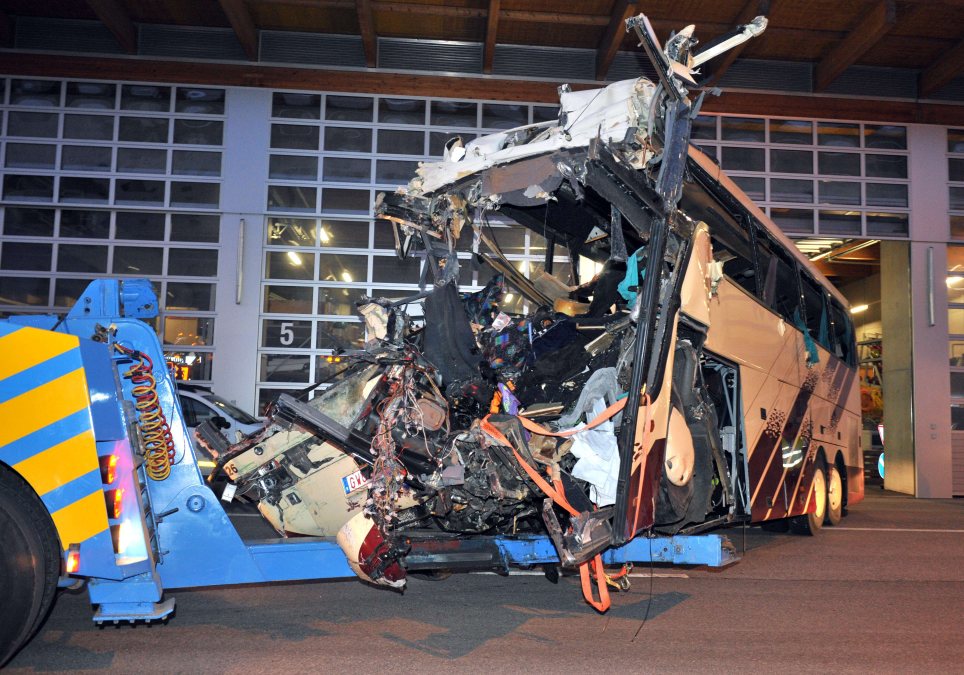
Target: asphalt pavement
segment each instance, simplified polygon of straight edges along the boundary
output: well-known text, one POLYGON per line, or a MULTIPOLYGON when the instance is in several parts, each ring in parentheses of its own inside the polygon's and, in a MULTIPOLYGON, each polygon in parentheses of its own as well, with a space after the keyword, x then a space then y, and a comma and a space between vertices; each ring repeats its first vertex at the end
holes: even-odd
MULTIPOLYGON (((349 580, 174 591, 177 613, 166 625, 95 628, 85 591, 64 592, 38 635, 8 665, 9 672, 106 671, 123 673, 272 672, 436 673, 771 672, 818 673, 962 673, 964 663, 964 500, 918 500, 872 489, 863 503, 853 506, 841 525, 810 538, 752 528, 728 530, 728 536, 744 555, 741 561, 724 569, 639 566, 635 569, 630 591, 614 594, 612 610, 602 616, 583 603, 577 577, 564 577, 555 585, 536 572, 505 577, 489 574, 458 574, 443 580, 412 579, 404 595, 349 580)), ((236 507, 234 519, 244 536, 258 536, 264 526, 251 508, 236 507)))

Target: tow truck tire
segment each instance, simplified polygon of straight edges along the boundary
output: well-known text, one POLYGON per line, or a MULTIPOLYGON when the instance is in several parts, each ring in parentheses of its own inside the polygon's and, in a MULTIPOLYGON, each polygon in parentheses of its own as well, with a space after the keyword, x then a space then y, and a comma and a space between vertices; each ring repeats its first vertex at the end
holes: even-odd
POLYGON ((813 536, 817 534, 823 525, 827 512, 827 469, 824 461, 821 457, 814 466, 813 491, 813 498, 815 502, 815 507, 813 512, 790 518, 790 529, 793 533, 808 536, 813 536))
POLYGON ((833 464, 829 468, 827 476, 827 502, 825 524, 831 526, 837 526, 841 521, 843 516, 844 488, 841 474, 837 465, 833 464))
POLYGON ((57 536, 47 511, 32 489, 17 475, 0 464, 0 605, 2 612, 0 623, 0 666, 1 668, 34 633, 51 608, 60 572, 61 558, 57 536))

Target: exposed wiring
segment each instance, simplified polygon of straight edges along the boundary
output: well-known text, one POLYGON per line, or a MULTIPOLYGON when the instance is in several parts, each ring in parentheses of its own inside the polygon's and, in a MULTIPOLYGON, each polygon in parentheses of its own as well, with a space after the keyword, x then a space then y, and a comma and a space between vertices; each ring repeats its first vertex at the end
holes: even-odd
POLYGON ((567 141, 571 139, 571 135, 569 132, 585 112, 590 108, 592 104, 606 89, 602 88, 597 91, 597 92, 589 102, 580 112, 577 116, 567 127, 563 129, 563 133, 567 141))
POLYGON ((653 602, 655 570, 653 555, 652 537, 648 537, 650 569, 650 574, 649 595, 646 608, 643 619, 633 637, 631 642, 635 642, 641 631, 648 620, 653 602))

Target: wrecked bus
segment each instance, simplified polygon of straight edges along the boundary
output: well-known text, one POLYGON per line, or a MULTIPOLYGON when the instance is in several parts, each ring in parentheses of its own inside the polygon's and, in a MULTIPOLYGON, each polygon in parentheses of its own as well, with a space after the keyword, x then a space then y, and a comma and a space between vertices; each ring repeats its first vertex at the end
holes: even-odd
POLYGON ((434 567, 446 567, 445 551, 470 550, 473 540, 488 536, 549 535, 563 566, 581 569, 587 600, 604 609, 605 599, 593 600, 589 580, 606 589, 600 553, 640 536, 696 533, 728 524, 788 519, 792 529, 811 534, 838 521, 863 494, 854 334, 846 301, 712 160, 689 143, 690 127, 702 101, 699 65, 764 29, 763 17, 698 50, 691 26, 660 45, 644 15, 629 20, 660 77, 654 83, 642 77, 583 92, 561 87, 559 119, 464 141, 451 138, 442 161, 422 164, 407 187, 378 197, 375 213, 393 224, 398 255, 423 258, 422 291, 406 299, 364 298, 357 308, 366 325, 366 348, 336 355, 340 371, 311 397, 283 395, 270 407, 264 429, 232 445, 209 423, 196 432, 238 494, 257 501, 262 514, 282 535, 335 536, 357 576, 375 584, 403 588, 412 549, 436 551, 434 567), (547 240, 544 265, 522 272, 503 254, 495 221, 529 228, 547 240), (492 281, 472 293, 458 288, 459 272, 466 263, 492 268, 492 281))
POLYGON ((39 628, 60 588, 86 582, 97 624, 164 621, 175 611, 175 588, 349 577, 401 589, 408 573, 543 566, 550 579, 562 568, 579 569, 585 600, 603 612, 609 605, 609 586, 627 588, 627 561, 725 565, 738 557, 724 535, 706 531, 730 524, 784 519, 803 534, 834 523, 863 495, 853 329, 844 299, 721 171, 689 142, 690 123, 701 105, 700 70, 711 57, 763 30, 762 17, 697 49, 691 26, 660 46, 644 16, 629 20, 659 75, 580 92, 562 89, 558 120, 448 145, 443 161, 423 165, 405 189, 378 198, 377 213, 394 224, 398 255, 423 258, 423 290, 406 299, 364 298, 357 308, 367 327, 365 348, 331 356, 334 379, 272 403, 264 427, 233 443, 209 420, 194 435, 217 460, 208 482, 221 473, 229 479, 219 499, 204 481, 154 322, 158 301, 147 279, 95 279, 67 315, 18 315, 0 321, 0 586, 5 621, 0 622, 0 666, 39 628), (530 229, 547 241, 544 265, 519 270, 502 251, 497 221, 530 229), (243 541, 220 503, 239 494, 254 501, 282 539, 243 541), (483 265, 493 273, 484 289, 459 289, 461 265, 483 265))

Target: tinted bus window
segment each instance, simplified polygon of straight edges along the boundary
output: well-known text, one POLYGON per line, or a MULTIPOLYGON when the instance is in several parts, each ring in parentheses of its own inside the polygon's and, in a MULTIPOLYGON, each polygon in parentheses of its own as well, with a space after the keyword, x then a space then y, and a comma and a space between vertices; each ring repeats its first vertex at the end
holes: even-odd
POLYGON ((812 339, 826 348, 832 351, 830 336, 830 327, 824 299, 824 293, 818 284, 806 274, 801 274, 802 297, 804 306, 804 312, 807 330, 812 339))
POLYGON ((788 322, 802 330, 804 329, 803 317, 799 307, 799 293, 794 262, 778 243, 772 241, 765 233, 758 231, 758 241, 757 252, 761 277, 758 295, 764 303, 788 322))
POLYGON ((848 365, 855 366, 855 355, 854 332, 851 317, 837 301, 831 298, 830 302, 831 322, 831 330, 834 336, 835 354, 848 365))
POLYGON ((699 186, 695 184, 688 184, 685 188, 680 207, 694 220, 706 222, 710 229, 714 260, 722 262, 724 274, 751 294, 756 294, 755 269, 750 234, 745 226, 736 220, 715 200, 699 186))

